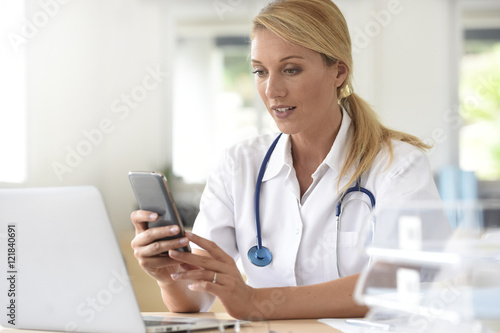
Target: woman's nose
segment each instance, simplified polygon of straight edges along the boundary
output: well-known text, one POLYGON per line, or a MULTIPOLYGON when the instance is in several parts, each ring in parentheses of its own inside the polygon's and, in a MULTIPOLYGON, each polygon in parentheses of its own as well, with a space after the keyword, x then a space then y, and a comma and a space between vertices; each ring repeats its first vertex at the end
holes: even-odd
POLYGON ((270 99, 274 99, 286 96, 286 86, 284 81, 283 78, 278 75, 274 74, 270 74, 267 81, 266 92, 265 90, 266 96, 270 99))

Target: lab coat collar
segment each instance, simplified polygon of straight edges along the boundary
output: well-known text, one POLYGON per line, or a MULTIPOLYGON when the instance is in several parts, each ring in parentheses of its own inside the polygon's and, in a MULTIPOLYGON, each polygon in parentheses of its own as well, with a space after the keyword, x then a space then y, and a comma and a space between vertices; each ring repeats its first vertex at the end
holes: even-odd
MULTIPOLYGON (((330 151, 326 157, 323 163, 327 165, 339 174, 344 164, 348 154, 350 145, 352 140, 352 130, 351 125, 352 121, 345 109, 342 109, 343 116, 340 129, 330 151)), ((351 168, 344 177, 350 178, 354 172, 351 168)))
MULTIPOLYGON (((342 111, 343 115, 340 129, 330 151, 323 162, 319 167, 318 170, 320 170, 324 164, 338 173, 340 173, 348 152, 352 137, 351 123, 351 119, 345 110, 343 108, 342 111)), ((275 178, 286 166, 289 170, 293 168, 293 161, 291 151, 291 139, 289 134, 283 134, 277 144, 268 164, 262 182, 275 178)), ((344 176, 350 178, 355 170, 352 169, 344 176)))
POLYGON ((289 134, 285 134, 283 133, 277 144, 273 153, 272 154, 267 166, 264 176, 262 180, 263 182, 271 179, 277 176, 284 167, 288 165, 289 169, 293 168, 293 161, 291 151, 291 139, 289 134))

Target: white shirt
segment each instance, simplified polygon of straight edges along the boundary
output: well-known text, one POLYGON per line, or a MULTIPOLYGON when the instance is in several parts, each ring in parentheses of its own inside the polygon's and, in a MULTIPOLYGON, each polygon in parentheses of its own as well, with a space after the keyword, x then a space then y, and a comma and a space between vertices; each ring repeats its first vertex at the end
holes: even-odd
MULTIPOLYGON (((257 244, 254 208, 254 199, 257 176, 266 152, 276 136, 266 135, 250 139, 228 149, 219 166, 209 178, 200 202, 200 212, 195 222, 193 232, 213 241, 236 260, 241 257, 248 284, 257 288, 305 285, 320 283, 338 278, 336 252, 337 233, 335 211, 339 196, 338 190, 345 186, 353 173, 353 169, 338 182, 339 175, 352 137, 351 119, 344 111, 341 126, 330 152, 312 176, 313 182, 301 199, 299 186, 293 166, 290 136, 283 134, 271 156, 263 178, 260 201, 262 244, 270 250, 273 256, 272 262, 266 267, 257 267, 248 260, 247 251, 257 244)), ((393 141, 393 163, 389 166, 389 153, 387 147, 381 150, 369 170, 362 175, 361 185, 371 191, 375 197, 377 206, 401 200, 440 200, 432 175, 427 157, 418 149, 404 142, 393 141)), ((342 276, 359 273, 368 260, 358 250, 357 245, 365 219, 370 209, 369 199, 366 195, 357 192, 349 194, 348 201, 344 202, 339 239, 339 259, 342 276), (366 205, 356 199, 366 201, 366 205)), ((436 229, 438 234, 449 232, 449 226, 442 226, 442 232, 436 229)), ((396 237, 392 231, 384 234, 387 238, 396 237)))

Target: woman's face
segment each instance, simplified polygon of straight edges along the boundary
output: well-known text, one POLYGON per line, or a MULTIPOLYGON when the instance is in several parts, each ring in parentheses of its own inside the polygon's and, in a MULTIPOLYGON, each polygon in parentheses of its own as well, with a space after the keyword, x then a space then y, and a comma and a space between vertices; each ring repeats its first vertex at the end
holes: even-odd
POLYGON ((286 42, 267 29, 258 29, 254 34, 251 49, 251 62, 255 76, 256 87, 262 100, 281 131, 288 134, 316 134, 331 127, 339 122, 341 116, 337 100, 336 88, 340 86, 347 75, 347 69, 340 61, 331 66, 327 66, 322 56, 318 53, 307 48, 286 42))

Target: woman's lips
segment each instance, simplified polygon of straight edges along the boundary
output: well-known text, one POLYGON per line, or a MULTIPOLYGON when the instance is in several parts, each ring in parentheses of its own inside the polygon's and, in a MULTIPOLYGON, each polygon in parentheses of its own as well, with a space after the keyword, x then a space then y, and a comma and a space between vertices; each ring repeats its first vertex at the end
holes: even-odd
POLYGON ((294 111, 297 108, 294 106, 288 106, 281 105, 277 106, 273 106, 272 108, 277 118, 282 119, 288 118, 294 111))

